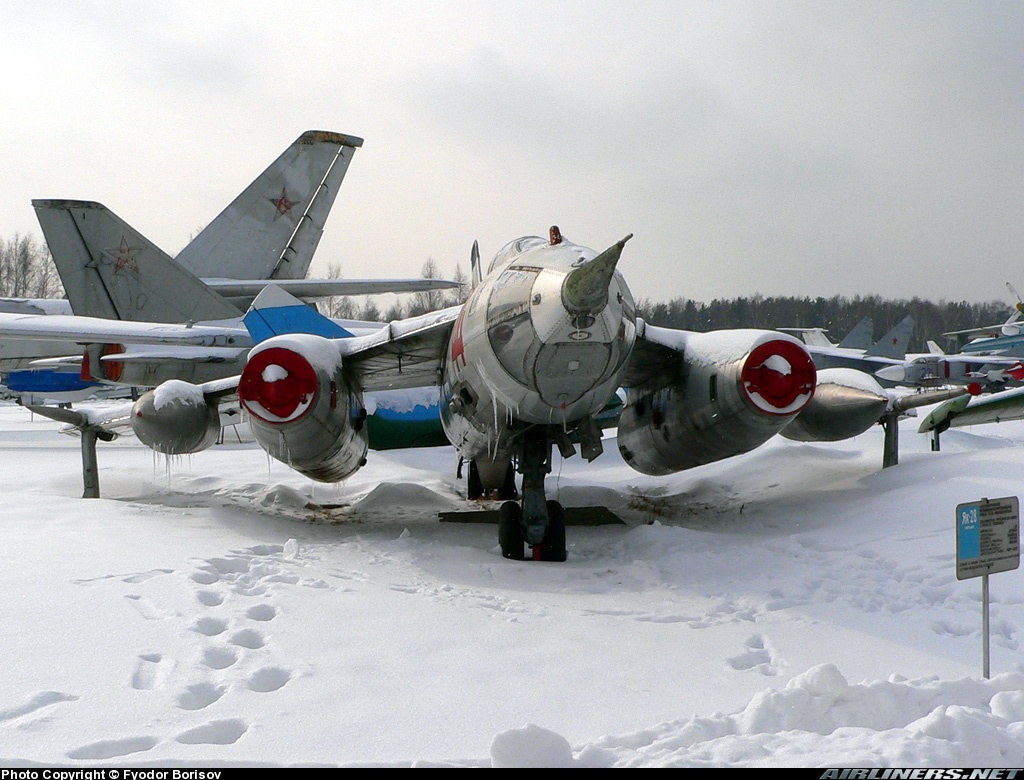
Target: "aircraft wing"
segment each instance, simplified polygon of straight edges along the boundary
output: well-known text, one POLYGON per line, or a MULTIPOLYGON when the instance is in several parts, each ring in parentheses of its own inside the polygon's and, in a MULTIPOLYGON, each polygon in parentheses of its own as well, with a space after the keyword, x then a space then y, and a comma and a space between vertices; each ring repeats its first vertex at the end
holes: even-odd
POLYGON ((638 317, 635 344, 623 382, 624 386, 643 392, 650 392, 677 383, 682 377, 685 371, 685 351, 686 337, 688 332, 648 325, 643 319, 638 317))
POLYGON ((89 428, 101 431, 106 434, 103 438, 108 441, 131 432, 130 417, 133 401, 122 401, 111 404, 97 403, 81 404, 75 409, 64 408, 56 406, 30 404, 25 406, 32 412, 65 424, 60 430, 62 434, 80 434, 83 429, 89 428))
POLYGON ((209 324, 191 326, 178 324, 137 322, 65 315, 39 315, 0 313, 0 337, 99 344, 123 344, 128 342, 137 344, 243 348, 253 346, 253 340, 244 328, 209 324))
POLYGON ((287 279, 247 280, 204 278, 206 284, 224 297, 253 298, 267 286, 272 284, 285 290, 297 298, 310 298, 352 295, 421 292, 457 288, 458 282, 440 279, 419 278, 399 279, 287 279))
POLYGON ((341 340, 339 344, 348 364, 353 366, 365 391, 420 387, 440 384, 446 349, 453 327, 463 307, 459 305, 417 317, 394 322, 372 335, 341 340))
POLYGON ((977 424, 1010 421, 1024 419, 1024 386, 980 397, 961 397, 944 402, 927 416, 919 428, 919 432, 926 433, 935 430, 943 431, 950 427, 962 427, 977 424))
POLYGON ((304 343, 299 348, 300 352, 310 347, 309 339, 319 337, 317 351, 328 364, 341 361, 345 368, 356 375, 363 390, 368 391, 439 385, 448 340, 455 322, 463 308, 462 304, 433 312, 380 325, 370 334, 354 335, 298 300, 276 284, 267 286, 257 297, 243 321, 257 343, 273 337, 288 337, 304 343))
POLYGON ((888 365, 902 365, 905 361, 901 359, 879 355, 871 355, 859 350, 836 347, 821 347, 808 344, 807 349, 813 355, 834 358, 838 358, 848 361, 854 361, 864 364, 864 370, 872 371, 878 368, 888 365))

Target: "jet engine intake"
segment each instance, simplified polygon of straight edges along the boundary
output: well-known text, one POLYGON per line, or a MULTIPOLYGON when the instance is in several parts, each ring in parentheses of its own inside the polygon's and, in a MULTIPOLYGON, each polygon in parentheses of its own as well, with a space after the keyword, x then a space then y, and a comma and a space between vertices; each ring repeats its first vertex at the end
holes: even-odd
POLYGON ((143 394, 133 405, 131 416, 132 429, 141 442, 160 453, 171 455, 191 454, 206 449, 218 439, 221 428, 217 406, 207 402, 201 389, 196 385, 180 380, 169 380, 143 394))
POLYGON ((618 446, 625 461, 636 470, 649 475, 665 475, 737 455, 756 448, 786 427, 814 396, 816 370, 809 352, 795 339, 772 331, 742 330, 689 334, 683 347, 684 365, 679 381, 653 392, 639 393, 627 390, 627 400, 618 425, 618 446))
POLYGON ((324 359, 326 339, 314 336, 302 338, 281 337, 268 340, 252 351, 240 378, 238 390, 241 405, 248 412, 250 426, 257 441, 271 456, 312 479, 323 482, 338 482, 365 465, 368 442, 365 410, 360 389, 344 375, 340 358, 333 363, 324 359))

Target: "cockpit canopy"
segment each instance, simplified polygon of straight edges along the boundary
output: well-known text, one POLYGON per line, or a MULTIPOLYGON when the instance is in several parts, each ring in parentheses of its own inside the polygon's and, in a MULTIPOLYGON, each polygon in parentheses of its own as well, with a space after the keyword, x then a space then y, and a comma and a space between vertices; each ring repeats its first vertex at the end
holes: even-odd
POLYGON ((488 274, 507 264, 509 260, 529 250, 549 244, 547 240, 536 236, 521 237, 509 242, 497 252, 489 267, 488 274))

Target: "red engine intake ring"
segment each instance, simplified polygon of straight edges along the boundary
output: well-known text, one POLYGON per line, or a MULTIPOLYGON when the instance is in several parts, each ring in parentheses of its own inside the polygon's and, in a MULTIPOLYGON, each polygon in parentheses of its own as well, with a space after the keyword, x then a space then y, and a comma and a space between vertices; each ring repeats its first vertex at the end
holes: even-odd
POLYGON ((238 389, 240 403, 251 414, 267 423, 279 424, 299 419, 311 408, 318 390, 318 377, 310 363, 301 355, 289 349, 278 347, 272 347, 255 354, 247 363, 240 378, 238 389))
POLYGON ((816 369, 810 354, 797 343, 783 340, 773 340, 760 345, 753 350, 745 362, 741 375, 743 388, 752 403, 766 413, 776 415, 791 415, 800 411, 811 399, 814 393, 816 381, 816 369))

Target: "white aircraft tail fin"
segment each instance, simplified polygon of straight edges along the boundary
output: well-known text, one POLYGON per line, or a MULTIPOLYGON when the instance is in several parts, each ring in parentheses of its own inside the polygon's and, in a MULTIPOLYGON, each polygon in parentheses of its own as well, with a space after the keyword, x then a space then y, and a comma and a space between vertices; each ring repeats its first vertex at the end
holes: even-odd
POLYGON ((827 329, 819 327, 778 327, 778 331, 792 334, 799 337, 804 343, 810 346, 821 347, 834 347, 835 345, 826 337, 827 329))
POLYGON ((936 355, 946 355, 945 351, 933 340, 927 340, 926 344, 928 348, 929 354, 936 355))
POLYGON ((148 322, 186 322, 240 317, 242 312, 219 295, 103 205, 95 202, 63 200, 33 200, 32 204, 74 313, 80 316, 148 322))
POLYGON ((306 131, 294 142, 174 258, 197 276, 242 279, 305 279, 328 216, 355 151, 364 142, 361 138, 328 131, 306 131))

